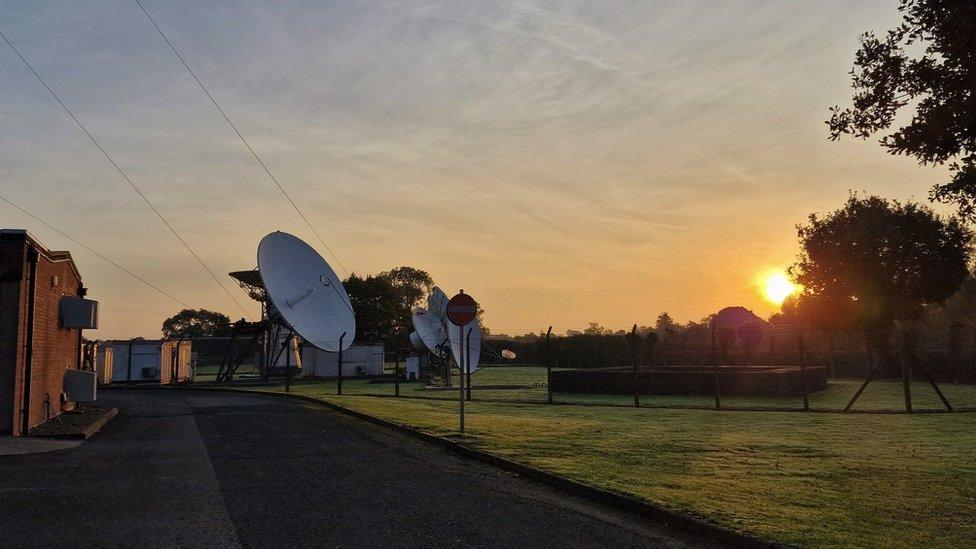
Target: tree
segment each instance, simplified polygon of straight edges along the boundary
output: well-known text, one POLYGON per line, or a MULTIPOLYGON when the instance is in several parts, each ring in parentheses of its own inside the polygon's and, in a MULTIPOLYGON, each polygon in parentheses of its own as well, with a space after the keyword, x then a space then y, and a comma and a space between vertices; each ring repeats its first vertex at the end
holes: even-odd
POLYGON ((356 316, 356 333, 355 338, 357 342, 382 342, 386 345, 396 346, 401 331, 399 314, 402 303, 402 296, 388 277, 382 275, 361 277, 353 273, 343 283, 356 316))
POLYGON ((609 329, 602 327, 599 323, 595 322, 589 322, 587 328, 582 331, 583 335, 608 335, 612 333, 609 329))
POLYGON ((886 344, 893 326, 900 326, 902 371, 906 392, 906 408, 911 409, 907 380, 914 358, 914 323, 930 305, 943 303, 958 290, 968 275, 968 266, 972 252, 971 231, 956 217, 942 218, 926 207, 910 202, 904 204, 874 196, 861 197, 852 194, 843 208, 823 217, 811 214, 808 224, 797 226, 802 251, 789 273, 803 286, 800 302, 825 303, 835 300, 843 304, 852 322, 861 328, 873 354, 886 344))
POLYGON ((434 287, 434 281, 428 273, 422 270, 406 266, 401 266, 384 272, 379 275, 388 279, 396 289, 399 296, 401 308, 411 312, 415 307, 419 306, 434 287))
POLYGON ((931 190, 931 198, 938 201, 956 203, 965 217, 976 217, 976 31, 976 4, 971 0, 901 0, 902 24, 879 37, 870 31, 862 34, 851 75, 854 91, 852 108, 832 107, 828 123, 831 139, 836 140, 843 134, 865 139, 892 126, 898 113, 905 107, 913 105, 916 112, 908 124, 883 137, 879 143, 892 154, 913 156, 923 165, 949 165, 953 175, 948 182, 938 184, 931 190))
POLYGON ((226 326, 230 323, 230 318, 222 313, 201 309, 184 309, 163 321, 162 328, 163 338, 174 339, 182 337, 196 338, 213 336, 219 328, 226 326))
POLYGON ((395 291, 397 297, 396 312, 394 313, 395 323, 392 328, 392 332, 383 337, 392 348, 404 347, 409 345, 409 333, 413 331, 412 320, 412 313, 415 308, 422 305, 434 286, 434 282, 431 276, 426 272, 416 268, 405 266, 401 266, 381 273, 377 277, 387 279, 395 291))
POLYGON ((661 348, 661 358, 664 365, 669 364, 668 353, 670 350, 672 341, 676 333, 679 331, 680 327, 667 312, 662 312, 656 319, 654 330, 661 348))
POLYGON ((919 317, 926 305, 942 303, 956 292, 968 275, 972 233, 957 217, 943 219, 928 208, 912 202, 904 204, 874 196, 861 197, 852 194, 844 207, 824 217, 811 213, 808 224, 797 226, 802 252, 789 272, 803 288, 798 302, 838 303, 853 322, 868 328, 886 328, 895 320, 913 320, 919 317))

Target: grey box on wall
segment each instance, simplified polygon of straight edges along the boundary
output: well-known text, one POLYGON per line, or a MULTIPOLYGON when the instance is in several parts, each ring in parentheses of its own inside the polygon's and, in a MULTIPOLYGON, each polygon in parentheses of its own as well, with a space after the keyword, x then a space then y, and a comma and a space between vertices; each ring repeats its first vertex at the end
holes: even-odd
POLYGON ((98 302, 82 298, 67 296, 61 299, 60 306, 60 312, 62 327, 68 329, 96 329, 98 326, 98 302))

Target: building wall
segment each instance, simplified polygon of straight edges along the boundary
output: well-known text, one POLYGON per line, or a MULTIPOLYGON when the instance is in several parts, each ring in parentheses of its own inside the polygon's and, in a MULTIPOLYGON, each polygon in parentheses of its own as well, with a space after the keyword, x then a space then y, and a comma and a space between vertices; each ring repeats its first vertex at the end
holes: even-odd
POLYGON ((25 381, 25 351, 30 283, 29 258, 33 249, 38 252, 34 314, 33 358, 31 371, 28 427, 33 427, 62 412, 61 395, 65 370, 77 368, 81 350, 81 331, 76 329, 62 329, 60 319, 60 303, 63 296, 80 296, 82 287, 80 278, 68 254, 57 252, 48 252, 24 235, 4 234, 0 240, 0 271, 10 271, 10 276, 4 278, 0 292, 0 308, 3 324, 0 328, 0 369, 3 379, 0 383, 0 397, 3 401, 0 414, 0 432, 19 434, 23 428, 22 421, 23 393, 25 381), (16 327, 10 327, 6 322, 15 317, 16 327), (20 276, 15 283, 13 273, 19 271, 20 276), (18 240, 20 251, 16 251, 18 240))
POLYGON ((22 349, 24 333, 20 314, 26 310, 27 294, 22 291, 27 275, 24 269, 26 254, 26 242, 0 238, 0 434, 10 434, 14 426, 14 414, 21 409, 14 403, 17 387, 22 386, 22 349))
POLYGON ((64 296, 80 296, 81 280, 74 272, 69 261, 52 261, 42 254, 38 264, 35 302, 34 355, 31 384, 30 427, 35 426, 62 412, 60 398, 65 370, 78 368, 81 349, 81 331, 77 329, 62 329, 60 319, 60 302, 64 296), (45 394, 50 404, 51 410, 46 409, 45 394))

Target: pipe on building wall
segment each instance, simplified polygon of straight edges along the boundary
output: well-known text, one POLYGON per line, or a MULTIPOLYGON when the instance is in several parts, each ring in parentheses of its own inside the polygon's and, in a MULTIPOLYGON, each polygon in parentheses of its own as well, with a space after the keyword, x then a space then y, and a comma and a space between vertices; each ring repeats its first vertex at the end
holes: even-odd
MULTIPOLYGON (((76 368, 78 370, 83 370, 83 361, 82 356, 84 347, 83 330, 79 329, 78 328, 77 343, 79 351, 77 359, 76 368)), ((87 290, 80 282, 77 291, 78 297, 84 298, 87 294, 87 290)))
POLYGON ((24 357, 24 372, 21 433, 26 437, 29 432, 29 422, 31 387, 31 376, 33 365, 33 349, 37 270, 39 255, 37 251, 31 248, 28 253, 29 268, 28 297, 28 304, 26 326, 24 357))

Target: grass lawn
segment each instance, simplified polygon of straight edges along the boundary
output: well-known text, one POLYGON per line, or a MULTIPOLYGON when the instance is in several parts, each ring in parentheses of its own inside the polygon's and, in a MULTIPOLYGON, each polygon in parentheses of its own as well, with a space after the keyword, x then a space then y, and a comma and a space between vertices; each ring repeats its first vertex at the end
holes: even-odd
MULTIPOLYGON (((971 546, 976 532, 976 413, 907 415, 740 412, 589 406, 549 406, 531 403, 477 402, 478 392, 468 405, 466 444, 591 484, 631 494, 652 502, 780 542, 812 547, 843 546, 971 546)), ((335 396, 334 382, 302 381, 292 386, 293 392, 317 397, 439 435, 453 434, 457 427, 455 392, 432 398, 374 398, 364 393, 392 394, 393 386, 347 379, 343 396, 335 396)), ((495 368, 475 374, 476 386, 539 379, 538 368, 495 368)), ((897 408, 901 404, 900 385, 888 381, 865 393, 866 405, 897 408)), ((856 381, 834 387, 817 397, 821 403, 843 402, 856 387, 856 381)), ((518 393, 532 399, 545 399, 544 387, 497 394, 518 393)), ((956 387, 948 398, 973 398, 971 387, 956 387)), ((422 393, 420 386, 403 384, 401 394, 422 393)), ((282 391, 282 386, 254 388, 258 391, 282 391)), ((576 397, 557 394, 557 401, 576 397)))

